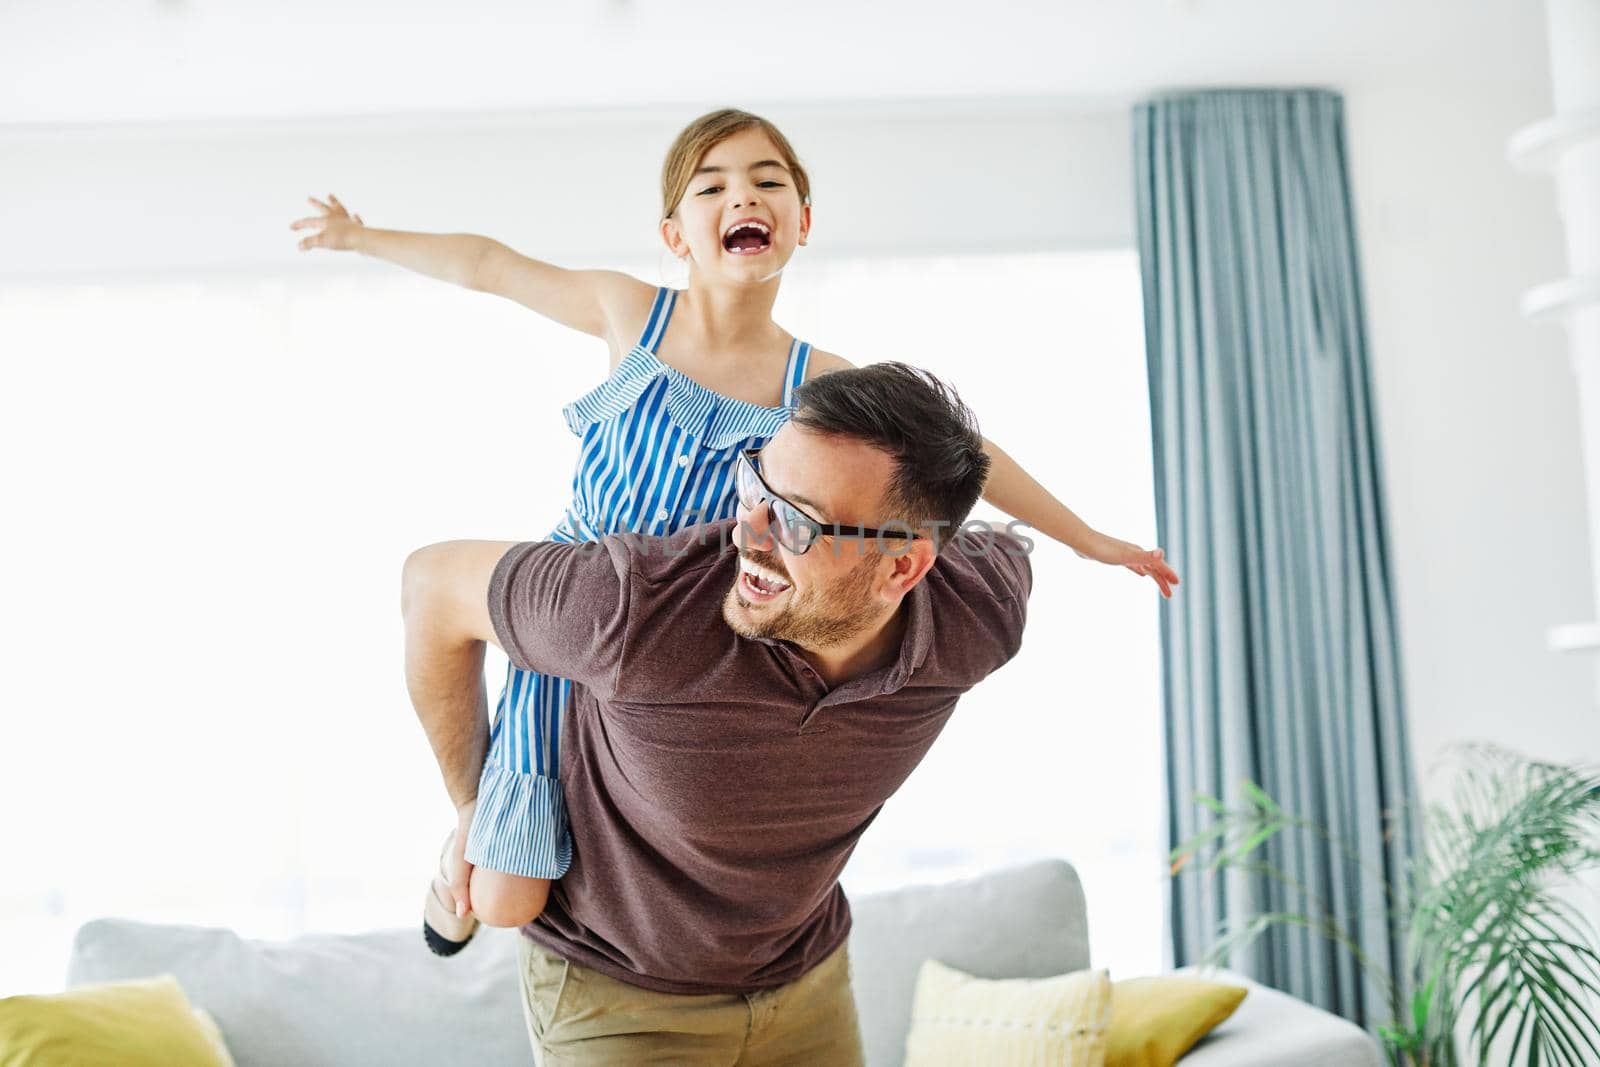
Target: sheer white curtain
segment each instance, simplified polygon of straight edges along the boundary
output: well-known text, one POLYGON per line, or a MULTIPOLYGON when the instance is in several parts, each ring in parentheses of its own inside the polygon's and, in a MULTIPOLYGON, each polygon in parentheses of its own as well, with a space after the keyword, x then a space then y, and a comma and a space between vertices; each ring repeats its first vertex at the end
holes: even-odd
MULTIPOLYGON (((1028 627, 1019 657, 966 696, 937 744, 866 835, 845 875, 845 887, 858 890, 965 875, 1033 857, 1060 856, 1073 862, 1085 882, 1094 960, 1125 975, 1155 971, 1161 965, 1164 824, 1161 776, 1160 691, 1156 587, 1129 572, 1083 561, 1063 546, 1037 535, 1028 627)), ((955 385, 988 436, 1087 521, 1110 533, 1148 545, 1154 542, 1151 459, 1137 259, 1131 249, 1096 252, 813 263, 794 271, 783 288, 779 319, 825 348, 860 362, 895 358, 928 368, 955 385)))
MULTIPOLYGON (((450 537, 532 538, 545 534, 564 503, 575 448, 558 409, 605 373, 603 348, 516 307, 375 267, 321 274, 9 289, 0 295, 0 446, 6 450, 3 632, 7 697, 0 743, 0 801, 9 831, 0 900, 0 994, 59 987, 72 930, 96 915, 227 925, 253 937, 416 924, 420 892, 451 814, 401 679, 397 573, 410 548, 450 537)), ((1067 856, 1086 879, 1097 962, 1131 973, 1160 964, 1161 804, 1155 587, 1040 542, 1027 642, 1019 659, 968 697, 940 743, 863 841, 846 879, 854 890, 959 875, 1032 855, 1067 856)), ((985 430, 1085 517, 1122 536, 1149 541, 1153 524, 1137 272, 1131 251, 1101 253, 799 263, 786 283, 778 318, 806 339, 859 361, 900 358, 947 376, 977 410, 985 430)))

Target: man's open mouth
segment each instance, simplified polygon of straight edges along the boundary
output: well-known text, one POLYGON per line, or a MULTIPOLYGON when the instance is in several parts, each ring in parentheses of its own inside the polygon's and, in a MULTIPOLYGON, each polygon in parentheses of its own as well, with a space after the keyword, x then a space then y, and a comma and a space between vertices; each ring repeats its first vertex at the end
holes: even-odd
POLYGON ((763 253, 771 247, 771 230, 764 222, 753 220, 740 220, 728 228, 723 235, 723 245, 726 251, 738 255, 747 255, 763 253))
POLYGON ((774 599, 789 589, 790 585, 774 574, 741 557, 739 581, 740 590, 751 602, 764 603, 774 599))

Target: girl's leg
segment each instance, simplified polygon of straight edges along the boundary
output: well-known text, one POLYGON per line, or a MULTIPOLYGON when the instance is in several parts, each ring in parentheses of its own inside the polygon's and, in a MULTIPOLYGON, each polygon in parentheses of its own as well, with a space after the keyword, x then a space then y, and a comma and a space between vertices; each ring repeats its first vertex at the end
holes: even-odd
POLYGON ((548 881, 564 873, 571 859, 571 838, 559 781, 560 722, 570 695, 571 682, 510 667, 491 733, 490 748, 480 780, 477 799, 465 846, 465 859, 474 866, 469 892, 474 912, 492 925, 519 926, 541 912, 549 890, 548 881))
POLYGON ((470 877, 469 894, 473 914, 484 924, 495 927, 519 927, 533 921, 543 912, 551 884, 548 879, 524 877, 475 866, 470 877))
POLYGON ((498 704, 472 821, 464 844, 452 840, 449 849, 458 858, 463 848, 472 867, 468 889, 471 910, 466 916, 456 917, 447 873, 435 877, 424 909, 424 935, 430 948, 439 955, 452 955, 465 945, 479 921, 496 927, 519 927, 540 916, 548 898, 550 880, 564 872, 571 858, 570 835, 559 786, 560 719, 570 695, 570 682, 508 667, 507 681, 498 704))
POLYGON ((424 906, 424 937, 431 950, 440 956, 452 956, 465 947, 480 923, 496 927, 516 928, 534 921, 542 912, 548 897, 550 881, 543 878, 519 876, 475 866, 469 874, 468 895, 472 908, 464 917, 456 914, 456 899, 450 888, 447 858, 455 852, 455 833, 447 838, 442 852, 439 872, 431 882, 424 906))

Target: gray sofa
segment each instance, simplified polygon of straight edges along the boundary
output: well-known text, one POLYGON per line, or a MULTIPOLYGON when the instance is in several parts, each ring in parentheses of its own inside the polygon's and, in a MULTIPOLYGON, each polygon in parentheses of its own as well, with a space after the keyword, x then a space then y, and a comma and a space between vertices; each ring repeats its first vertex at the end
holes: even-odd
MULTIPOLYGON (((448 961, 429 954, 417 929, 350 935, 312 935, 285 942, 248 941, 226 930, 103 919, 87 923, 77 933, 69 968, 69 986, 173 972, 194 1002, 216 1017, 239 1067, 360 1067, 470 1063, 477 1067, 532 1067, 519 1003, 514 931, 482 930, 466 951, 448 961)), ((932 957, 967 972, 989 977, 1041 977, 1089 967, 1086 907, 1078 876, 1066 862, 1044 862, 944 886, 911 888, 857 899, 850 950, 862 1028, 871 1067, 900 1064, 917 970, 932 957)), ((1183 1067, 1383 1067, 1373 1039, 1352 1024, 1238 976, 1220 972, 1216 976, 1252 986, 1237 1012, 1183 1059, 1183 1067)))

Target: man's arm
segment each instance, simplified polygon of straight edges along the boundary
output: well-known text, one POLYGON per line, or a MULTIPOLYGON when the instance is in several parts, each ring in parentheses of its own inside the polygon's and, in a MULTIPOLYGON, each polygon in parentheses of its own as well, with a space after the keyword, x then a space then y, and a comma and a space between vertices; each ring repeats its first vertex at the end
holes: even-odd
POLYGON ((458 541, 435 544, 411 553, 403 572, 402 612, 406 626, 406 682, 417 714, 427 734, 453 802, 459 810, 475 799, 487 749, 488 727, 482 669, 485 642, 494 642, 517 668, 571 680, 603 695, 613 689, 628 636, 628 558, 625 544, 609 538, 599 543, 458 541))
POLYGON ((488 609, 488 590, 495 567, 516 542, 456 541, 432 545, 412 553, 405 562, 402 578, 402 612, 405 630, 405 670, 408 692, 438 763, 450 798, 458 811, 475 800, 487 748, 489 731, 483 673, 485 642, 498 642, 488 609))

